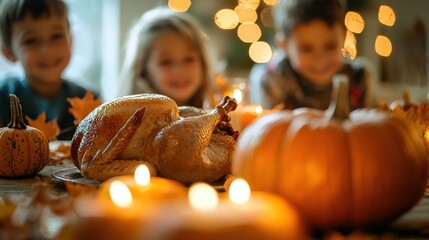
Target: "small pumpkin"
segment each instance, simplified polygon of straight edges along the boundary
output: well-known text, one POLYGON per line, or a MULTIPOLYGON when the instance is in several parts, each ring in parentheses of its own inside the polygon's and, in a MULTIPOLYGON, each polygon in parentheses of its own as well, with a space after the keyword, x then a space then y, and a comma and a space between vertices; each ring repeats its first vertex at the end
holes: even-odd
POLYGON ((49 149, 48 140, 42 132, 35 128, 25 125, 22 114, 22 109, 18 98, 16 95, 10 94, 11 114, 11 120, 7 127, 0 128, 0 177, 6 177, 8 178, 28 176, 36 174, 44 168, 48 162, 49 158, 49 149))
POLYGON ((346 229, 382 225, 394 219, 409 209, 419 201, 423 195, 428 173, 428 163, 423 143, 417 133, 409 123, 388 113, 367 109, 359 109, 349 113, 348 79, 335 78, 333 99, 328 110, 324 111, 305 108, 289 111, 285 110, 263 116, 245 129, 238 139, 237 146, 232 165, 232 175, 246 179, 253 190, 268 191, 278 193, 295 205, 313 229, 346 229))

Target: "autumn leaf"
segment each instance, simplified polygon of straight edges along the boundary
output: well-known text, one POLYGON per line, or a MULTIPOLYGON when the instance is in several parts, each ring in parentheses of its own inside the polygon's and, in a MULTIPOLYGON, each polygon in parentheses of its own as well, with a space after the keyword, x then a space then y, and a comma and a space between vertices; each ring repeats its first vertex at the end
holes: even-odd
POLYGON ((44 111, 43 113, 39 115, 36 119, 32 119, 28 116, 26 116, 26 118, 29 124, 29 126, 36 128, 42 132, 43 132, 46 137, 47 137, 49 141, 52 141, 57 140, 57 137, 60 133, 60 129, 57 123, 57 119, 56 118, 48 122, 46 120, 46 114, 44 111))
POLYGON ((99 98, 95 98, 92 92, 91 91, 87 91, 84 96, 83 98, 75 97, 71 98, 67 98, 67 100, 71 105, 72 106, 69 110, 69 112, 73 115, 75 119, 74 124, 77 125, 93 110, 102 103, 101 99, 99 98))

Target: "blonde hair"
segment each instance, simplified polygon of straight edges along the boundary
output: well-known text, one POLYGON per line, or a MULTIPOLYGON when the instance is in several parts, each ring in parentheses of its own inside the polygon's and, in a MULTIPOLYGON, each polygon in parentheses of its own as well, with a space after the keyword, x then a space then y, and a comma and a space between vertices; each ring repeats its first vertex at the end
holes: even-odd
POLYGON ((211 94, 213 90, 213 82, 212 73, 209 55, 206 47, 203 34, 197 22, 189 14, 173 12, 166 7, 157 7, 144 13, 129 31, 126 46, 125 56, 121 71, 121 85, 119 93, 120 96, 132 94, 145 93, 154 93, 154 90, 150 82, 147 78, 147 67, 151 48, 159 33, 167 29, 172 29, 191 42, 200 56, 202 62, 203 72, 203 83, 201 89, 189 100, 189 105, 202 108, 203 104, 208 107, 213 107, 215 104, 211 94))

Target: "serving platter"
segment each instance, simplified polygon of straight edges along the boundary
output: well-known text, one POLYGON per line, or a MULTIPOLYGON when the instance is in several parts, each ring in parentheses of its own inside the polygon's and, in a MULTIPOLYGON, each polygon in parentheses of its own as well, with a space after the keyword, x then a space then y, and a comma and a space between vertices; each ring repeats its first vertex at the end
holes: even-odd
MULTIPOLYGON (((63 181, 66 187, 68 192, 72 195, 78 195, 82 193, 94 192, 96 190, 101 186, 102 182, 95 180, 87 179, 82 176, 79 169, 75 167, 69 167, 71 168, 66 168, 53 173, 52 176, 54 178, 63 181)), ((221 180, 210 184, 210 185, 219 192, 225 192, 224 185, 224 179, 221 180)))
POLYGON ((79 195, 77 194, 92 192, 96 190, 101 186, 102 182, 95 180, 87 179, 82 176, 79 169, 75 167, 69 167, 71 168, 66 168, 53 173, 52 172, 52 177, 57 179, 63 181, 66 187, 68 192, 72 195, 79 195))

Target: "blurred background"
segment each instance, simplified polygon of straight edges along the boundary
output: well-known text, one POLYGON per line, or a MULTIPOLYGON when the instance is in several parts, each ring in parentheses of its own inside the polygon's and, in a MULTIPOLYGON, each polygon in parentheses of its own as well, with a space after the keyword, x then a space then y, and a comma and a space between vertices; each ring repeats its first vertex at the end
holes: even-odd
MULTIPOLYGON (((202 26, 211 46, 216 72, 227 77, 237 77, 248 78, 251 67, 257 62, 264 62, 268 60, 275 49, 273 38, 274 32, 271 21, 271 7, 277 0, 113 0, 65 0, 69 4, 73 39, 73 56, 70 64, 65 73, 65 77, 98 92, 106 102, 115 96, 113 90, 118 88, 118 76, 123 57, 123 48, 128 30, 134 21, 145 11, 155 6, 168 4, 178 11, 185 11, 196 17, 202 26), (254 20, 245 20, 234 23, 220 14, 220 10, 225 9, 233 10, 240 5, 253 10, 247 17, 254 20), (248 36, 238 36, 239 29, 249 25, 245 21, 253 21, 257 25, 248 36), (270 49, 248 53, 255 44, 251 42, 267 43, 270 49), (228 29, 223 29, 221 25, 226 23, 228 29)), ((429 42, 427 35, 429 28, 428 0, 347 0, 349 11, 353 12, 350 24, 363 29, 360 33, 351 33, 354 38, 350 39, 353 57, 364 58, 369 61, 377 81, 377 99, 389 102, 401 98, 404 90, 410 90, 412 101, 427 101, 429 89, 427 71, 429 63, 427 50, 429 42), (383 41, 376 52, 376 39, 383 41), (379 18, 380 14, 385 17, 385 22, 379 18)), ((9 62, 0 56, 0 77, 5 74, 21 74, 20 66, 9 62)))

